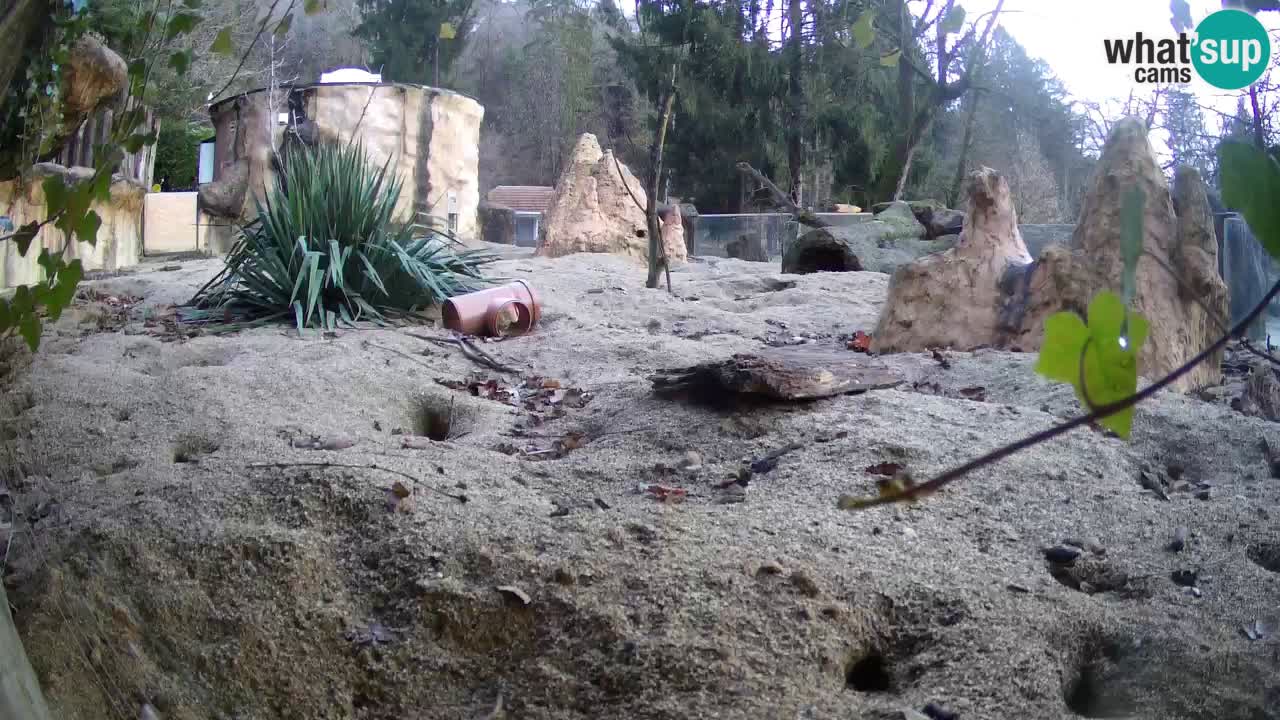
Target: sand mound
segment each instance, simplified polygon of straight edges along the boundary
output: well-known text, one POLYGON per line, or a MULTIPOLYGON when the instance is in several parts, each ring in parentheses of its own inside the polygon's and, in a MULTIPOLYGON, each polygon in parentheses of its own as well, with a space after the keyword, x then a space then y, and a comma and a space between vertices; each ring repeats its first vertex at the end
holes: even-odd
POLYGON ((17 623, 57 716, 65 719, 134 718, 144 702, 168 718, 902 718, 933 701, 967 718, 1275 718, 1280 701, 1278 480, 1272 479, 1259 442, 1277 426, 1194 398, 1166 394, 1139 409, 1131 443, 1082 430, 993 466, 918 506, 849 515, 834 508, 841 492, 873 493, 870 465, 896 461, 925 476, 1050 424, 1076 410, 1069 388, 1051 386, 1032 374, 1033 356, 987 351, 952 355, 950 369, 913 354, 886 358, 912 379, 900 388, 802 403, 699 406, 653 397, 647 374, 784 342, 842 343, 840 336, 874 327, 888 279, 876 273, 778 275, 770 265, 728 260, 674 268, 675 296, 643 288, 644 276, 622 257, 576 255, 556 260, 512 256, 496 274, 530 278, 545 299, 544 324, 532 336, 485 345, 490 354, 562 387, 467 386, 496 376, 453 352, 388 328, 300 338, 285 326, 177 339, 148 333, 147 321, 214 273, 215 261, 188 262, 177 272, 141 272, 92 283, 102 300, 67 313, 31 367, 12 374, 0 403, 3 461, 18 520, 7 567, 17 623), (714 489, 747 461, 793 442, 802 444, 737 496, 714 489), (1069 567, 1049 566, 1041 549, 1071 538, 1091 546, 1069 567), (447 440, 404 439, 424 427, 423 410, 447 408, 447 440), (637 486, 656 483, 688 489, 685 503, 661 503, 637 486), (1165 502, 1138 483, 1143 468, 1169 481, 1165 502), (1181 553, 1164 548, 1180 525, 1191 531, 1181 553), (1197 572, 1195 593, 1170 579, 1179 570, 1197 572), (1254 641, 1240 629, 1257 621, 1273 631, 1254 641))

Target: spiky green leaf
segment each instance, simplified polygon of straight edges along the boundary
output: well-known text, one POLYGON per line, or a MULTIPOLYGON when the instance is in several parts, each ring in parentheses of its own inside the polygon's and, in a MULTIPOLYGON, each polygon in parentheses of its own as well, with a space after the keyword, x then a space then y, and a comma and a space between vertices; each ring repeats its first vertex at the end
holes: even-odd
POLYGON ((219 31, 209 49, 212 53, 223 55, 230 55, 234 53, 234 46, 230 27, 225 27, 219 31))

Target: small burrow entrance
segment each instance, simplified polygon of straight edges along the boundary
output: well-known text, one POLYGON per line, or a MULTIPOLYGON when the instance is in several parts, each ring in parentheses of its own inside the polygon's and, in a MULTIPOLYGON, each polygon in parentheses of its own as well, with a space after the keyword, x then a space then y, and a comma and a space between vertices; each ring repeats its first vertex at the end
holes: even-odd
POLYGON ((464 433, 463 427, 467 422, 469 414, 461 404, 456 403, 452 396, 425 393, 412 398, 410 421, 414 435, 428 438, 438 442, 455 438, 464 433))
POLYGON ((798 274, 806 274, 822 272, 850 272, 859 271, 863 269, 858 257, 848 250, 845 246, 837 244, 825 244, 807 247, 799 253, 790 272, 798 274))
POLYGON ((1274 573, 1280 573, 1280 542, 1269 542, 1250 545, 1246 552, 1248 558, 1253 562, 1264 569, 1274 573))
POLYGON ((1132 710, 1112 685, 1116 682, 1116 664, 1120 659, 1119 647, 1114 643, 1099 640, 1086 647, 1064 690, 1064 700, 1070 711, 1079 717, 1088 718, 1126 718, 1132 710))
POLYGON ((893 680, 888 660, 877 650, 863 655, 851 657, 846 665, 845 676, 847 689, 863 693, 881 693, 890 692, 893 688, 893 680))

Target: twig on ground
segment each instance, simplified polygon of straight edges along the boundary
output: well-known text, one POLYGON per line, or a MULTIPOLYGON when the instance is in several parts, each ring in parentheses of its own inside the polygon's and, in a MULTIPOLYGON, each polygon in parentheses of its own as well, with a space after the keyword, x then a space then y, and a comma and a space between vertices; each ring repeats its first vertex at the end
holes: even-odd
POLYGON ((363 346, 371 347, 395 354, 405 358, 428 369, 432 369, 431 367, 414 356, 403 351, 366 340, 362 342, 363 346))
MULTIPOLYGON (((246 467, 258 469, 274 468, 279 469, 302 468, 310 467, 315 468, 334 468, 358 470, 377 470, 405 478, 416 485, 420 483, 419 479, 405 472, 385 467, 372 463, 365 465, 327 462, 274 462, 272 463, 250 463, 246 467)), ((465 504, 470 500, 464 495, 455 495, 428 485, 422 485, 429 491, 465 504)))
POLYGON ((471 361, 499 372, 515 374, 520 374, 519 370, 505 365, 477 347, 465 337, 456 335, 448 338, 431 337, 407 332, 405 334, 418 339, 437 344, 456 347, 471 361))

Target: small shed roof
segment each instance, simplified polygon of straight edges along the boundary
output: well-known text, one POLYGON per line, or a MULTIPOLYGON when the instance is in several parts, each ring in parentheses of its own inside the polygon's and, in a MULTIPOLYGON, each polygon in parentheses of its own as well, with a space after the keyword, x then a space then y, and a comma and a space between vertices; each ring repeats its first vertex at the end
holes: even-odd
POLYGON ((491 203, 507 207, 518 212, 532 212, 545 213, 550 204, 554 193, 554 188, 547 186, 504 186, 495 186, 487 195, 486 199, 491 203))

